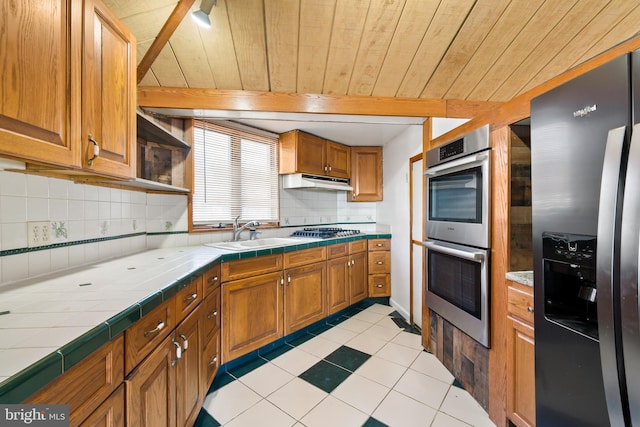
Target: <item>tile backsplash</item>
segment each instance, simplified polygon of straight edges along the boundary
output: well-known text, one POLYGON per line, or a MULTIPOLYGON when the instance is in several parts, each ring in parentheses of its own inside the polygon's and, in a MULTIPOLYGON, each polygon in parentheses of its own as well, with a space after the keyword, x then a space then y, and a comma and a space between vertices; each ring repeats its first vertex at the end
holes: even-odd
MULTIPOLYGON (((229 239, 231 232, 196 233, 188 234, 188 218, 187 197, 183 195, 159 194, 82 184, 67 180, 0 170, 0 284, 7 283, 158 247, 196 245, 229 239), (45 242, 33 236, 34 226, 46 224, 45 242)), ((376 222, 376 203, 347 203, 345 192, 330 192, 301 189, 280 189, 280 230, 265 230, 263 237, 274 235, 290 235, 288 227, 334 225, 363 229, 376 222)))

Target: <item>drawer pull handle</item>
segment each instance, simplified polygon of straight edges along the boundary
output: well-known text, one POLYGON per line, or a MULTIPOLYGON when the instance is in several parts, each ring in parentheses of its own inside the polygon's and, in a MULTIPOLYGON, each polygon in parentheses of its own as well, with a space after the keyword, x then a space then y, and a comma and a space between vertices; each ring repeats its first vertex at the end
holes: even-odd
POLYGON ((384 245, 381 243, 377 243, 376 245, 377 247, 381 247, 384 245))
POLYGON ((208 283, 211 284, 212 284, 218 281, 218 277, 217 276, 213 276, 208 279, 208 283))
POLYGON ((206 318, 211 319, 217 316, 217 310, 215 310, 213 311, 206 316, 208 317, 206 318))
POLYGON ((383 263, 383 261, 378 261, 377 263, 378 265, 382 265, 383 263))
POLYGON ((156 328, 149 330, 145 331, 144 333, 144 337, 147 337, 153 334, 157 333, 165 327, 165 323, 161 320, 159 320, 157 325, 156 328))
POLYGON ((182 348, 180 344, 173 339, 172 338, 172 342, 176 347, 176 358, 171 362, 171 366, 174 367, 182 357, 182 348))
POLYGON ((217 362, 217 355, 213 355, 208 363, 209 366, 212 366, 216 364, 217 362))
POLYGON ((376 286, 377 288, 381 288, 384 286, 381 284, 377 284, 376 286))
POLYGON ((93 142, 93 155, 92 157, 88 159, 88 166, 92 166, 94 160, 99 157, 100 153, 100 148, 98 143, 91 134, 88 135, 88 139, 92 144, 93 142))
POLYGON ((351 265, 354 265, 355 264, 355 260, 353 258, 351 261, 351 265))
POLYGON ((186 352, 188 348, 188 338, 183 334, 179 334, 180 338, 184 341, 183 342, 182 348, 184 352, 186 352))
POLYGON ((196 299, 198 295, 196 294, 198 293, 193 293, 189 296, 184 298, 183 301, 184 303, 190 302, 196 299))
POLYGON ((527 310, 529 313, 533 313, 534 311, 533 307, 529 306, 528 305, 527 310))
POLYGON ((290 274, 287 273, 287 278, 288 286, 291 282, 291 278, 290 274))

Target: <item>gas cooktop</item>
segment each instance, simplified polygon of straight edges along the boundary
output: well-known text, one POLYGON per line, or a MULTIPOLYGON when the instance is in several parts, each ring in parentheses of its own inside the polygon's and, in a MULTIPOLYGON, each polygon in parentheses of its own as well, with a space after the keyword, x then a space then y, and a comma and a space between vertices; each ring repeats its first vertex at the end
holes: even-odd
POLYGON ((319 227, 314 228, 304 228, 304 229, 295 231, 291 236, 294 237, 301 237, 320 238, 325 239, 339 237, 343 237, 347 236, 360 234, 360 230, 352 230, 339 228, 319 227))

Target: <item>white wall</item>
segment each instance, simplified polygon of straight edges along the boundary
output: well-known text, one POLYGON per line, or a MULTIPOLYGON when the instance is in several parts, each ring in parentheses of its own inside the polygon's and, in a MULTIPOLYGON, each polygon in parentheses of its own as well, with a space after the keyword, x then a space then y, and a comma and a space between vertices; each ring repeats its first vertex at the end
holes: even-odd
POLYGON ((422 126, 411 126, 404 132, 384 145, 383 160, 384 200, 377 205, 377 223, 382 224, 388 224, 392 233, 391 246, 391 303, 404 317, 409 318, 410 308, 410 197, 409 175, 410 169, 410 158, 422 152, 422 126))

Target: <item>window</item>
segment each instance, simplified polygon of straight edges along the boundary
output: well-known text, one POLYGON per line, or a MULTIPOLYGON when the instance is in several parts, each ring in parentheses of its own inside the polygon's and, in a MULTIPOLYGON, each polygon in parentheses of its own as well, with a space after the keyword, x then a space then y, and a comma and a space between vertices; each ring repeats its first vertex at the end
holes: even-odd
POLYGON ((278 168, 277 138, 261 136, 207 122, 196 120, 194 130, 194 192, 192 200, 193 226, 228 224, 238 217, 241 222, 256 220, 264 223, 279 221, 278 168))

